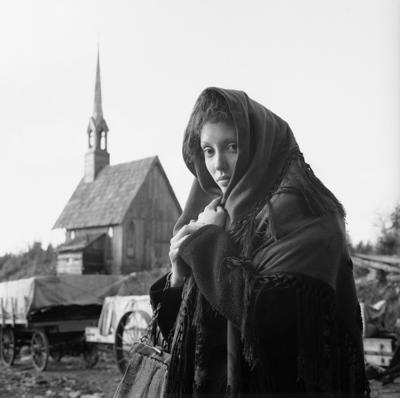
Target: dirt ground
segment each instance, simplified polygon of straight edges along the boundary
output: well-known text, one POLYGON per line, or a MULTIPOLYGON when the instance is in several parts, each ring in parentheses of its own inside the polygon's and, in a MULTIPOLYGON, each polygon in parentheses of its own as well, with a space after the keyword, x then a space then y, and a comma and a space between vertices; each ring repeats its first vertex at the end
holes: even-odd
POLYGON ((17 359, 14 366, 10 369, 0 364, 0 398, 14 397, 23 398, 37 398, 41 397, 56 398, 111 398, 122 376, 117 369, 111 350, 101 350, 99 361, 93 369, 86 369, 83 359, 79 357, 63 357, 60 362, 50 361, 46 371, 39 373, 34 369, 29 357, 17 359))
MULTIPOLYGON (((41 373, 36 372, 32 365, 29 357, 18 359, 12 368, 7 368, 0 364, 0 398, 7 398, 111 398, 121 378, 114 361, 112 351, 102 350, 100 354, 100 360, 93 369, 86 369, 82 358, 74 357, 63 357, 60 362, 50 361, 47 370, 41 373)), ((400 398, 400 376, 394 382, 384 386, 378 381, 371 381, 372 398, 400 398)))
POLYGON ((391 383, 384 386, 383 386, 381 382, 373 380, 370 382, 371 390, 371 398, 399 398, 400 396, 400 377, 398 377, 391 383))

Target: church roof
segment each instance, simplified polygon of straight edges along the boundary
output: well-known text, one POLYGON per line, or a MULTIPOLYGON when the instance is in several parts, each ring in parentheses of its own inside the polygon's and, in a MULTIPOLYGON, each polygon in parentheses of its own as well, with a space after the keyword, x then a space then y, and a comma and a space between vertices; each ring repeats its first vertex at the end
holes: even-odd
POLYGON ((69 252, 82 251, 91 245, 95 242, 95 241, 107 235, 104 233, 97 233, 99 234, 81 236, 69 241, 68 243, 65 243, 61 245, 57 248, 58 253, 69 252))
MULTIPOLYGON (((83 179, 81 180, 61 214, 57 220, 53 228, 62 228, 71 229, 120 224, 123 220, 126 213, 129 207, 153 166, 158 164, 167 181, 169 188, 170 185, 157 156, 155 156, 126 163, 109 166, 105 166, 99 173, 93 182, 85 183, 83 179)), ((178 206, 180 206, 171 188, 171 193, 178 206)))

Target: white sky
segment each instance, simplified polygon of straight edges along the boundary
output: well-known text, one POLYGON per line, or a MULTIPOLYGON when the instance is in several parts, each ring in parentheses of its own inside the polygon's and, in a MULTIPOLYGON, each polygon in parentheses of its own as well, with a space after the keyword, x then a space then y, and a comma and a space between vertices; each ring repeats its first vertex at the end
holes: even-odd
POLYGON ((0 218, 0 253, 23 249, 35 239, 58 242, 61 235, 50 230, 83 174, 83 161, 87 144, 86 129, 93 106, 97 41, 100 37, 100 50, 104 115, 109 127, 109 149, 112 165, 157 154, 182 205, 185 201, 192 178, 181 159, 181 143, 184 128, 195 100, 202 89, 210 85, 241 89, 289 122, 304 154, 316 173, 344 204, 348 214, 348 229, 353 241, 375 239, 377 216, 390 212, 400 198, 400 0, 284 0, 236 1, 232 0, 164 1, 8 0, 0 4, 0 85, 1 141, 0 172, 1 195, 0 218))

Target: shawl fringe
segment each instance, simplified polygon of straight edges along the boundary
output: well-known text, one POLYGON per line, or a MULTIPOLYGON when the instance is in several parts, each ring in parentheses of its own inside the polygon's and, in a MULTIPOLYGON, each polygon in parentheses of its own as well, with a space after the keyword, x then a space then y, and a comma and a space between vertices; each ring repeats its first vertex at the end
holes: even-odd
POLYGON ((194 376, 194 370, 192 365, 193 359, 190 354, 192 351, 189 347, 194 347, 195 343, 191 321, 193 318, 197 288, 192 276, 185 282, 182 294, 182 301, 175 325, 173 338, 170 343, 171 351, 171 359, 167 379, 167 393, 169 398, 177 397, 181 397, 186 394, 190 394, 192 389, 192 383, 194 376))
MULTIPOLYGON (((369 397, 370 392, 364 369, 364 356, 351 336, 337 319, 335 315, 335 294, 332 288, 327 285, 322 285, 320 281, 297 274, 289 274, 277 273, 262 277, 245 277, 243 321, 241 327, 241 337, 243 344, 243 356, 251 370, 260 365, 260 338, 258 334, 255 310, 257 301, 262 291, 280 288, 295 289, 297 301, 297 318, 296 322, 297 336, 297 353, 298 381, 304 384, 307 393, 330 397, 346 397, 350 396, 369 397)), ((228 268, 241 265, 245 275, 249 275, 247 263, 236 259, 230 259, 228 268)), ((268 386, 273 386, 273 380, 265 380, 268 386)), ((266 367, 274 365, 266 363, 266 367)), ((268 372, 264 375, 268 379, 268 372)))

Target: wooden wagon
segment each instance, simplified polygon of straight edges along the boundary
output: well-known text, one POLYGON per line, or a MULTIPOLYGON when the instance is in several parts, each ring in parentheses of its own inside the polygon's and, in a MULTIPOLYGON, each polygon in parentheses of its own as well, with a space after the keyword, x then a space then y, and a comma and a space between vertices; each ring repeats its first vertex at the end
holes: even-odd
POLYGON ((152 309, 150 303, 149 295, 133 295, 131 296, 118 296, 108 297, 105 299, 99 321, 97 326, 89 326, 85 328, 86 342, 91 343, 112 345, 117 366, 121 373, 124 374, 130 358, 130 350, 134 342, 140 339, 146 331, 152 315, 152 309))
POLYGON ((94 366, 98 358, 96 346, 85 341, 85 327, 97 324, 105 297, 128 292, 132 292, 133 277, 113 275, 60 275, 56 276, 41 276, 0 283, 0 361, 7 366, 12 366, 18 353, 23 346, 29 346, 34 366, 39 371, 45 370, 50 356, 56 360, 60 360, 63 355, 83 355, 86 366, 90 367, 94 366))

